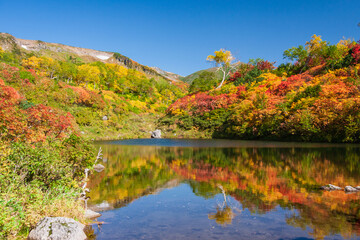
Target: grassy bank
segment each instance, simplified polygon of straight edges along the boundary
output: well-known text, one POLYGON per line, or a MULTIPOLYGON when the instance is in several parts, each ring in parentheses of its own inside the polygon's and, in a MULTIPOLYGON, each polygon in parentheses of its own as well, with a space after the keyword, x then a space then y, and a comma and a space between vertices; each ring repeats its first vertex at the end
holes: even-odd
POLYGON ((46 216, 59 216, 72 218, 85 223, 83 203, 77 200, 81 190, 79 186, 80 181, 83 177, 84 168, 91 166, 94 159, 94 149, 91 145, 75 135, 71 135, 63 139, 50 142, 28 143, 14 143, 2 145, 0 160, 0 239, 24 239, 39 220, 46 216))

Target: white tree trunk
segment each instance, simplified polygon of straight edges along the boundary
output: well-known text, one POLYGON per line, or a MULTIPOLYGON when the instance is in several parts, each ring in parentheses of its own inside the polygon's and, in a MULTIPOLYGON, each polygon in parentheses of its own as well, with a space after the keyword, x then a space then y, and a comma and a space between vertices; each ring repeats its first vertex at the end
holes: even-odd
POLYGON ((222 85, 226 78, 226 71, 222 68, 219 69, 223 72, 223 78, 220 84, 217 88, 218 89, 219 89, 223 86, 222 85))

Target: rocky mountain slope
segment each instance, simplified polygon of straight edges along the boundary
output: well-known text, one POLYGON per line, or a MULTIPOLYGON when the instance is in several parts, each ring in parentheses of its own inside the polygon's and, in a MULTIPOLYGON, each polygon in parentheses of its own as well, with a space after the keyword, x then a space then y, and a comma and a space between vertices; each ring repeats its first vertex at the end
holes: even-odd
POLYGON ((181 80, 183 77, 177 74, 165 71, 157 67, 150 67, 154 70, 161 75, 173 81, 181 81, 181 80))
POLYGON ((28 40, 17 38, 7 33, 0 33, 0 46, 5 50, 20 53, 33 53, 38 56, 46 56, 54 59, 61 60, 74 59, 72 60, 86 63, 90 62, 99 61, 106 63, 115 63, 131 69, 135 69, 146 74, 149 77, 159 78, 160 77, 164 78, 170 81, 178 81, 180 77, 179 75, 167 72, 157 67, 150 67, 140 64, 125 56, 119 53, 113 52, 98 51, 96 50, 70 46, 57 43, 50 43, 39 40, 28 40))

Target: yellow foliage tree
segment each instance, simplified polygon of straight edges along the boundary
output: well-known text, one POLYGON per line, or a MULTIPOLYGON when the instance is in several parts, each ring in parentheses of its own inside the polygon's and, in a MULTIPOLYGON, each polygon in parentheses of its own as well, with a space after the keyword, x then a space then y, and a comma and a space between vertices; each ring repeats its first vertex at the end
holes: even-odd
POLYGON ((96 66, 92 66, 87 64, 83 64, 83 65, 78 66, 78 72, 77 79, 78 83, 85 83, 86 85, 89 83, 93 83, 94 87, 94 89, 96 88, 96 84, 99 84, 100 80, 100 73, 101 73, 98 67, 96 66))
POLYGON ((315 52, 320 49, 324 46, 327 45, 327 42, 322 40, 321 36, 319 34, 319 36, 315 34, 311 37, 311 40, 306 42, 306 48, 308 52, 310 54, 315 52))
POLYGON ((50 78, 54 78, 54 74, 59 71, 60 67, 59 62, 51 58, 45 57, 41 57, 40 64, 42 65, 40 66, 42 70, 46 72, 46 73, 50 78))
POLYGON ((349 39, 343 39, 339 41, 336 46, 341 54, 342 58, 343 57, 348 53, 349 45, 353 42, 349 39))
POLYGON ((223 49, 218 50, 220 51, 216 51, 215 50, 214 55, 209 55, 207 58, 208 61, 213 62, 214 62, 217 67, 218 67, 218 71, 220 70, 223 74, 222 80, 220 84, 217 88, 221 88, 221 87, 227 76, 229 76, 230 73, 233 67, 232 66, 233 63, 235 59, 232 55, 230 51, 227 51, 223 49))
POLYGON ((23 59, 22 62, 22 66, 29 69, 33 69, 38 73, 39 73, 41 69, 40 70, 41 62, 41 58, 35 57, 37 56, 33 56, 27 59, 23 59))
POLYGON ((33 56, 25 60, 24 58, 22 61, 22 66, 29 69, 34 69, 38 74, 42 75, 46 75, 50 77, 50 78, 54 78, 54 76, 55 72, 59 71, 60 67, 59 63, 58 62, 51 58, 45 57, 39 57, 33 56))

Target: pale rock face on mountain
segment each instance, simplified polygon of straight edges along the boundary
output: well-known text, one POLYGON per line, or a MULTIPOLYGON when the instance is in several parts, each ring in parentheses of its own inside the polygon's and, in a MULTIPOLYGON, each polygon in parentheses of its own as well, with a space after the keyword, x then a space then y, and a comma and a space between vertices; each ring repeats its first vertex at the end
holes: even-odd
POLYGON ((157 67, 150 67, 153 69, 161 75, 165 76, 166 77, 171 80, 176 81, 180 81, 180 78, 183 77, 177 74, 165 71, 157 67))
POLYGON ((107 60, 112 57, 115 53, 100 51, 78 47, 74 47, 56 43, 49 43, 38 40, 28 40, 17 38, 9 34, 4 33, 0 33, 0 45, 6 50, 11 50, 11 48, 14 48, 14 43, 19 47, 26 50, 31 51, 39 52, 42 50, 46 50, 57 53, 63 53, 74 54, 79 56, 83 56, 95 58, 92 60, 107 60))
POLYGON ((55 59, 62 60, 66 56, 78 57, 85 62, 91 62, 100 61, 106 63, 113 63, 124 66, 128 68, 135 69, 146 74, 149 77, 161 77, 169 81, 179 81, 180 76, 176 74, 168 72, 156 67, 152 68, 138 63, 127 57, 117 53, 111 52, 101 51, 90 49, 83 48, 79 47, 74 47, 62 44, 56 43, 51 43, 45 42, 38 40, 29 40, 17 38, 9 34, 5 33, 0 33, 0 46, 5 50, 10 51, 14 50, 27 52, 31 51, 36 53, 41 56, 47 56, 55 59))

